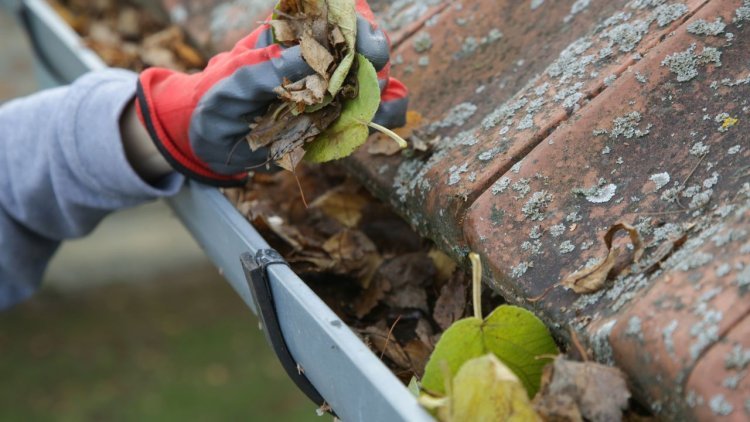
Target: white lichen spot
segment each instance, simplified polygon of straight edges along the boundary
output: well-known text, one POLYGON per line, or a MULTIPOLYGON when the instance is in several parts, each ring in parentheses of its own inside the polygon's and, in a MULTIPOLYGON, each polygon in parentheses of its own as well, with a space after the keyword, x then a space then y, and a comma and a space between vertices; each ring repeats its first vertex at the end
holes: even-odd
POLYGON ((613 45, 618 45, 620 51, 625 53, 633 51, 641 40, 643 36, 648 30, 649 23, 644 21, 639 20, 632 23, 623 23, 616 26, 602 35, 609 39, 613 45))
POLYGON ((578 214, 578 211, 574 211, 570 213, 565 217, 565 221, 570 223, 574 223, 582 220, 583 217, 578 214))
POLYGON ((521 210, 524 215, 529 219, 533 221, 542 221, 546 217, 545 212, 548 205, 553 199, 553 195, 545 190, 533 192, 531 197, 523 206, 521 210))
POLYGON ((597 359, 601 362, 607 365, 614 365, 613 349, 609 340, 609 337, 616 323, 616 320, 611 320, 601 326, 592 337, 591 345, 597 359))
POLYGON ((674 4, 662 5, 658 6, 654 12, 654 15, 657 21, 658 27, 663 27, 674 21, 682 16, 688 12, 689 10, 687 6, 681 3, 672 3, 674 4))
POLYGON ((512 172, 517 174, 519 173, 521 169, 523 164, 523 160, 521 160, 513 165, 510 170, 512 172))
POLYGON ((643 342, 642 320, 637 316, 633 316, 628 320, 628 324, 625 331, 625 336, 633 337, 643 342))
POLYGON ((724 365, 725 369, 730 370, 744 370, 750 362, 750 349, 743 349, 741 345, 737 344, 733 348, 725 357, 724 365))
POLYGON ((453 126, 463 126, 469 118, 474 115, 477 109, 477 106, 469 102, 465 102, 457 105, 450 110, 442 120, 432 123, 429 128, 431 132, 441 128, 445 128, 453 126))
POLYGON ((590 4, 590 0, 578 0, 571 6, 570 13, 564 17, 564 22, 568 22, 573 19, 573 17, 581 12, 587 8, 590 4))
POLYGON ((673 335, 679 324, 677 320, 673 319, 662 331, 662 335, 665 347, 667 351, 672 358, 675 358, 675 351, 673 335))
POLYGON ((677 75, 677 82, 687 82, 698 76, 698 66, 713 63, 717 66, 721 66, 721 52, 713 47, 704 47, 703 51, 699 54, 695 54, 696 45, 694 42, 689 48, 684 51, 674 53, 666 57, 660 64, 669 68, 671 72, 677 75))
POLYGON ((731 403, 727 401, 723 394, 717 394, 711 398, 709 402, 709 406, 714 414, 722 416, 727 416, 731 414, 734 409, 731 403))
POLYGON ((735 283, 738 287, 743 296, 750 288, 750 265, 746 265, 738 274, 735 283))
POLYGON ((595 192, 585 196, 586 200, 592 203, 605 203, 611 200, 614 196, 618 187, 614 184, 610 183, 601 187, 598 187, 595 192))
POLYGON ((560 224, 553 225, 549 230, 552 237, 558 237, 564 233, 566 229, 566 227, 564 224, 560 223, 560 224))
POLYGON ((689 256, 675 267, 677 269, 686 272, 699 268, 713 261, 714 257, 712 254, 704 252, 697 252, 689 256))
POLYGON ((517 130, 521 131, 522 130, 526 130, 532 128, 534 123, 533 119, 533 115, 529 113, 527 113, 521 120, 517 126, 517 130))
POLYGON ((642 116, 640 112, 636 111, 633 111, 625 115, 614 118, 612 124, 612 129, 604 133, 609 133, 610 138, 615 139, 619 137, 623 137, 627 139, 644 137, 650 133, 651 125, 647 125, 646 128, 640 129, 639 125, 642 120, 642 116))
POLYGON ((710 22, 703 19, 699 19, 693 22, 687 26, 687 31, 692 34, 696 35, 709 36, 716 36, 724 32, 726 25, 723 23, 721 18, 718 16, 714 22, 710 22))
POLYGON ((738 25, 736 26, 741 26, 742 21, 750 21, 750 1, 745 0, 743 6, 739 7, 735 12, 735 16, 732 22, 738 25))
POLYGON ((543 233, 542 229, 540 225, 536 225, 534 226, 533 226, 529 234, 529 237, 534 240, 539 239, 542 237, 542 233, 543 233))
POLYGON ((501 193, 504 193, 510 185, 511 181, 511 179, 507 177, 503 176, 493 184, 491 190, 494 196, 501 193))
POLYGON ((423 53, 429 51, 433 45, 431 36, 427 31, 423 31, 415 35, 412 43, 414 48, 417 53, 423 53))
POLYGON ((723 380, 722 385, 723 387, 734 390, 739 386, 740 382, 745 375, 745 373, 737 373, 728 376, 723 380))
POLYGON ((705 207, 709 203, 714 192, 713 189, 707 189, 692 197, 689 207, 691 209, 699 209, 705 207))
POLYGON ((736 145, 734 146, 729 148, 727 152, 728 155, 734 155, 738 153, 742 150, 742 146, 740 145, 736 145))
POLYGON ((526 262, 522 262, 515 266, 511 267, 511 277, 516 279, 521 277, 522 276, 531 268, 533 268, 533 262, 525 261, 526 262))
POLYGON ((495 42, 499 40, 504 36, 502 32, 498 29, 494 28, 489 31, 489 32, 487 36, 487 42, 490 43, 495 42))
POLYGON ((567 240, 561 243, 558 248, 560 254, 566 254, 571 252, 575 250, 575 246, 571 241, 567 240))
POLYGON ((641 73, 640 72, 636 72, 635 75, 635 79, 639 82, 643 84, 646 84, 648 81, 647 77, 641 73))
POLYGON ((709 151, 711 146, 707 145, 706 146, 703 142, 699 141, 693 145, 692 146, 689 152, 691 155, 698 156, 702 156, 706 155, 709 151))
POLYGON ((731 267, 732 266, 727 263, 722 263, 724 264, 719 265, 715 270, 717 277, 723 277, 730 273, 731 271, 731 267))
POLYGON ((670 176, 668 172, 664 172, 660 173, 654 174, 649 177, 649 180, 655 184, 655 188, 654 192, 658 191, 665 186, 671 181, 670 176))
POLYGON ((531 0, 531 5, 530 3, 531 9, 531 10, 535 10, 541 6, 544 2, 544 0, 531 0))
POLYGON ((521 199, 525 197, 531 190, 529 182, 529 179, 523 178, 514 183, 510 188, 519 194, 514 198, 521 199))
POLYGON ((719 175, 717 172, 713 172, 711 176, 712 177, 707 178, 703 181, 702 185, 704 189, 709 189, 713 187, 718 183, 719 179, 719 175))
POLYGON ((468 170, 468 163, 465 163, 460 166, 451 166, 448 171, 449 171, 449 179, 447 184, 450 186, 460 183, 462 173, 466 173, 468 170))

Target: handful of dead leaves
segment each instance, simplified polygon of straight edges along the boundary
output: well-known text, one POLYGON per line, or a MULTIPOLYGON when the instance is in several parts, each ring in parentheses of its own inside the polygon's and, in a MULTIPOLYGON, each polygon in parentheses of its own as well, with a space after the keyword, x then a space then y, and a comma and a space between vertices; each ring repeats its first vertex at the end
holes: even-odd
MULTIPOLYGON (((273 30, 274 41, 286 47, 299 45, 302 57, 315 73, 297 81, 284 80, 283 84, 275 89, 280 101, 272 105, 265 115, 253 122, 247 140, 252 151, 265 147, 269 150, 268 162, 273 162, 292 173, 302 159, 318 163, 342 158, 349 155, 366 140, 370 127, 391 132, 371 122, 380 104, 380 92, 375 69, 367 59, 355 51, 357 22, 354 0, 280 0, 269 23, 273 30)), ((400 144, 406 146, 402 139, 400 144)))

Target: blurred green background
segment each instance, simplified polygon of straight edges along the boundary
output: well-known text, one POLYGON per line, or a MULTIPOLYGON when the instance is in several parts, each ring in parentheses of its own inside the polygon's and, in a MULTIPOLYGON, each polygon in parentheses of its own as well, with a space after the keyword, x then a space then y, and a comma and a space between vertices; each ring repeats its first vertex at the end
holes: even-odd
MULTIPOLYGON (((109 216, 90 237, 66 243, 50 265, 43 288, 33 299, 0 314, 0 421, 60 420, 217 421, 232 420, 319 421, 314 406, 290 382, 265 341, 255 318, 207 259, 163 203, 155 203, 109 216)), ((0 103, 36 91, 29 44, 13 19, 0 9, 0 103)))

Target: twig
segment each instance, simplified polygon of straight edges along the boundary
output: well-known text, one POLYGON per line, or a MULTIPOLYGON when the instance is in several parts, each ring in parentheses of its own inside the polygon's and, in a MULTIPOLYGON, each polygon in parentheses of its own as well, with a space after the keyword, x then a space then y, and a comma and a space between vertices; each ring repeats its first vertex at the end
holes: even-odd
POLYGON ((296 173, 296 168, 293 168, 292 173, 295 180, 297 184, 301 197, 303 203, 306 209, 310 207, 309 206, 306 200, 304 192, 299 179, 296 173))
POLYGON ((400 320, 401 319, 401 315, 399 313, 399 315, 391 326, 387 336, 385 342, 383 349, 380 355, 380 359, 382 360, 385 353, 389 344, 390 339, 393 331, 396 325, 400 320))
MULTIPOLYGON (((687 183, 692 176, 708 154, 709 153, 704 153, 706 154, 703 154, 698 162, 692 169, 686 178, 682 183, 680 186, 684 189, 685 188, 687 183)), ((681 208, 685 208, 681 203, 679 197, 679 193, 676 198, 676 200, 678 204, 681 208)))
POLYGON ((539 295, 538 296, 527 299, 528 302, 533 303, 537 302, 545 297, 551 290, 560 285, 559 283, 555 283, 555 284, 549 286, 539 295))
POLYGON ((574 331, 572 327, 569 327, 569 331, 571 336, 571 340, 574 346, 585 362, 589 362, 589 356, 579 339, 576 332, 574 331))

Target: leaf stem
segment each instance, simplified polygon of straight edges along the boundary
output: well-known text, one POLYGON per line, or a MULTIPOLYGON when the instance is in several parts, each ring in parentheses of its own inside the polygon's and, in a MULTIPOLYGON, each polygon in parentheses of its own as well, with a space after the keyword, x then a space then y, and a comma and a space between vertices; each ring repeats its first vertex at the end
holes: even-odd
POLYGON ((473 300, 474 316, 479 319, 483 319, 481 304, 482 274, 482 266, 480 256, 474 252, 470 252, 469 257, 472 264, 472 294, 473 300))
POLYGON ((397 134, 389 129, 383 126, 373 122, 367 122, 366 124, 370 127, 386 135, 392 139, 398 144, 401 149, 404 149, 408 147, 407 142, 397 134))

